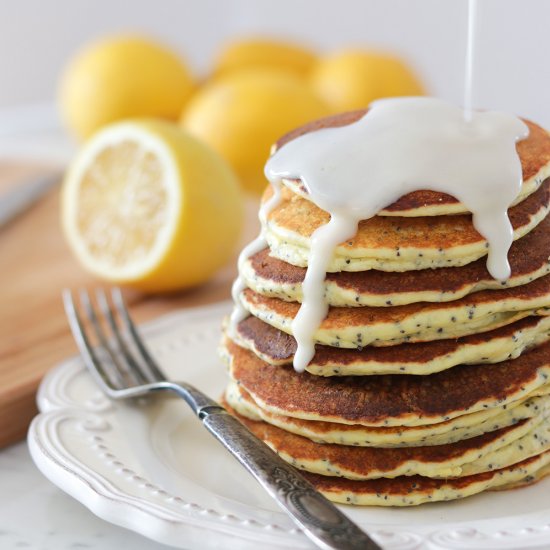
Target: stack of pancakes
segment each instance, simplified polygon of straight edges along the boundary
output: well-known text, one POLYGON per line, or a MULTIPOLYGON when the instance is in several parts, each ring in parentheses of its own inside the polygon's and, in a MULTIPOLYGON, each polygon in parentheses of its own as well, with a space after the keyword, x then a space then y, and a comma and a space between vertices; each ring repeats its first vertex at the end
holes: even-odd
MULTIPOLYGON (((550 216, 550 138, 546 131, 529 122, 530 136, 517 144, 524 175, 523 189, 509 212, 516 239, 508 255, 513 275, 506 281, 493 280, 486 268, 487 243, 473 227, 470 215, 455 198, 438 192, 418 191, 404 196, 371 219, 361 222, 356 237, 336 247, 325 282, 329 313, 316 332, 316 355, 302 374, 291 367, 296 347, 290 324, 299 309, 313 231, 329 221, 329 216, 308 199, 307 190, 299 180, 283 180, 282 201, 268 216, 262 228, 268 247, 243 262, 240 270, 247 287, 238 298, 250 315, 235 326, 226 325, 221 349, 232 379, 225 395, 226 405, 254 432, 286 460, 305 472, 306 477, 332 501, 354 504, 400 506, 465 497, 489 489, 503 489, 531 483, 550 472, 550 216)), ((346 125, 364 114, 358 112, 317 121, 282 138, 276 148, 302 134, 322 127, 346 125)), ((273 190, 267 189, 263 201, 268 200, 273 190)))

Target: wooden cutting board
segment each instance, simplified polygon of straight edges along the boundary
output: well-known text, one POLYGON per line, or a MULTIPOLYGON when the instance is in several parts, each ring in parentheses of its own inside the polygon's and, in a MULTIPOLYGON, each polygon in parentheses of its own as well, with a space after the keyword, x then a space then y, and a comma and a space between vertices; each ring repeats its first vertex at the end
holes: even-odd
MULTIPOLYGON (((24 438, 30 421, 37 412, 35 401, 36 391, 43 375, 59 362, 77 352, 64 315, 60 294, 63 288, 94 288, 100 283, 86 274, 76 263, 66 245, 59 227, 58 187, 54 189, 31 208, 4 228, 0 228, 0 448, 24 438)), ((128 291, 126 295, 132 313, 139 323, 179 308, 198 306, 230 298, 231 283, 236 273, 236 254, 234 260, 210 282, 196 289, 164 296, 150 296, 128 291)), ((2 162, 0 166, 0 195, 17 182, 47 171, 48 167, 2 162)), ((257 200, 248 199, 246 221, 243 242, 251 239, 257 232, 257 200)))

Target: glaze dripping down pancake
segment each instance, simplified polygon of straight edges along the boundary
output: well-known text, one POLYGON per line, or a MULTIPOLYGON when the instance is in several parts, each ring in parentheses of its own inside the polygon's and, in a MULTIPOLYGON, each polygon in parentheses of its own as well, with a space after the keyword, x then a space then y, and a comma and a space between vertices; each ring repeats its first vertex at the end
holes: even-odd
MULTIPOLYGON (((498 281, 491 277, 486 268, 486 259, 482 258, 463 267, 419 270, 404 272, 389 272, 377 271, 328 273, 325 282, 325 298, 330 305, 356 307, 366 306, 379 307, 389 307, 424 301, 433 302, 448 302, 482 290, 499 289, 521 286, 550 273, 550 217, 546 217, 536 228, 512 245, 508 257, 512 272, 511 277, 505 281, 498 281)), ((241 273, 248 287, 265 296, 278 298, 287 301, 302 302, 302 285, 306 269, 289 264, 271 256, 267 248, 251 257, 241 265, 241 273)))
MULTIPOLYGON (((550 340, 550 316, 531 316, 490 331, 457 338, 414 343, 406 343, 388 347, 367 346, 361 349, 347 349, 321 345, 316 345, 316 353, 306 369, 309 373, 321 376, 338 376, 386 374, 402 374, 429 375, 462 364, 476 364, 495 363, 517 357, 526 350, 533 348, 550 340)), ((240 346, 252 351, 261 359, 272 365, 291 365, 296 348, 296 342, 292 336, 275 328, 252 316, 250 316, 238 324, 236 332, 232 336, 240 346)))
MULTIPOLYGON (((404 271, 446 267, 461 267, 487 255, 488 243, 473 227, 470 214, 428 217, 405 218, 376 216, 360 222, 357 234, 350 240, 337 246, 328 268, 328 272, 377 270, 384 271, 404 271)), ((313 231, 329 222, 329 215, 310 202, 294 194, 286 189, 282 189, 282 202, 270 213, 264 226, 265 237, 270 248, 272 256, 296 266, 306 267, 313 231)), ((539 189, 520 204, 509 209, 508 214, 514 230, 514 240, 519 239, 535 228, 547 215, 550 202, 550 181, 546 181, 539 189)), ((270 187, 264 195, 264 202, 273 195, 270 187)))
MULTIPOLYGON (((418 303, 393 307, 330 308, 326 317, 314 333, 315 342, 334 347, 361 349, 366 346, 391 346, 407 342, 421 342, 461 337, 472 334, 486 332, 504 326, 531 315, 547 315, 550 302, 550 277, 543 277, 523 286, 499 290, 481 291, 452 302, 436 303, 418 303)), ((247 288, 240 296, 241 304, 255 317, 284 332, 291 333, 292 323, 300 308, 299 304, 265 297, 247 288)))
POLYGON ((220 353, 231 378, 222 399, 227 408, 332 501, 360 505, 405 506, 458 499, 486 491, 522 487, 550 474, 550 134, 527 120, 529 132, 517 117, 498 112, 476 148, 460 129, 464 121, 460 110, 444 107, 451 118, 430 114, 421 132, 417 130, 418 110, 401 115, 398 107, 372 125, 366 117, 347 131, 326 131, 297 140, 298 136, 323 128, 345 127, 362 118, 364 110, 315 121, 282 137, 273 148, 280 153, 269 160, 265 172, 274 185, 264 193, 260 216, 262 232, 239 259, 239 278, 233 288, 234 314, 224 325, 220 353), (506 209, 515 240, 507 254, 512 273, 508 280, 505 254, 511 241, 506 209), (450 194, 415 187, 426 180, 450 194), (488 241, 475 229, 467 205, 488 241), (509 206, 518 189, 520 164, 524 179, 520 191, 509 206), (441 120, 451 121, 451 135, 441 120))

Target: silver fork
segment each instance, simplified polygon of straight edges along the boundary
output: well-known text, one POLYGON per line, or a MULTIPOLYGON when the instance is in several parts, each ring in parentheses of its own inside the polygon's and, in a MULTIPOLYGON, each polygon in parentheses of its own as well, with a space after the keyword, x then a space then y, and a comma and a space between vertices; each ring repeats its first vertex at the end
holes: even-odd
POLYGON ((111 295, 112 306, 104 290, 97 291, 96 296, 100 314, 86 291, 80 292, 80 309, 70 290, 63 291, 63 301, 70 326, 85 365, 104 392, 113 399, 133 398, 165 390, 173 392, 184 399, 211 434, 251 473, 292 519, 318 547, 328 549, 341 549, 382 550, 376 543, 344 514, 317 491, 308 481, 253 434, 238 420, 216 402, 186 382, 173 382, 168 380, 147 350, 131 319, 119 289, 114 288, 111 295), (84 311, 89 327, 86 327, 79 309, 84 311), (92 346, 91 327, 98 345, 92 346))

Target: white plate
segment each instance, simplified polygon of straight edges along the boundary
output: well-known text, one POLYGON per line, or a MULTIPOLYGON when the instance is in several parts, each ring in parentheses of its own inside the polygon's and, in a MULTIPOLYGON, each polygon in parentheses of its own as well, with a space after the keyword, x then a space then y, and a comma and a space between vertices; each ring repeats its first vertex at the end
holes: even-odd
MULTIPOLYGON (((311 544, 244 470, 203 428, 184 403, 177 399, 159 398, 147 404, 135 405, 111 402, 100 393, 77 357, 58 366, 45 377, 39 390, 38 401, 41 412, 33 421, 28 437, 32 458, 46 477, 102 518, 156 540, 180 548, 268 549, 283 548, 310 548, 311 544)), ((495 549, 550 548, 550 478, 530 487, 513 491, 483 494, 460 501, 402 509, 344 507, 345 511, 387 549, 495 549)), ((189 381, 216 398, 222 393, 227 376, 217 356, 220 320, 229 309, 228 303, 184 311, 160 319, 143 328, 152 352, 171 377, 189 381)))

